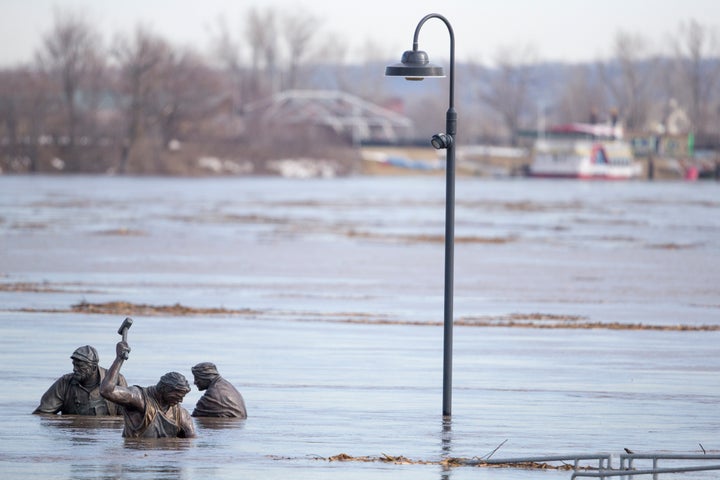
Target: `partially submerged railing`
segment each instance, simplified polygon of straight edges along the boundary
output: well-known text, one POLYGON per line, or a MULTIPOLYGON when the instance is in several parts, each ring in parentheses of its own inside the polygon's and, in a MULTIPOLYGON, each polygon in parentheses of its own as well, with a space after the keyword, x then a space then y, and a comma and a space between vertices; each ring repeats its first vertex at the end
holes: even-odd
POLYGON ((658 468, 639 470, 601 470, 592 472, 588 471, 575 471, 572 475, 571 480, 581 477, 590 478, 599 478, 604 479, 614 477, 632 477, 640 475, 652 475, 656 479, 658 474, 682 473, 703 471, 720 470, 720 465, 708 465, 706 466, 691 466, 671 468, 658 468))
POLYGON ((620 468, 616 470, 602 468, 597 471, 575 471, 571 478, 573 480, 580 477, 589 478, 599 478, 603 479, 615 477, 632 478, 643 475, 653 475, 653 480, 657 480, 659 474, 664 474, 681 473, 707 471, 720 470, 720 464, 704 465, 679 466, 659 468, 659 460, 684 460, 703 461, 720 460, 720 455, 670 454, 651 453, 643 454, 620 454, 620 468), (634 460, 652 460, 652 467, 648 468, 634 469, 634 460))
POLYGON ((631 454, 620 454, 620 468, 624 469, 627 462, 627 469, 632 469, 634 465, 634 460, 641 459, 652 460, 653 468, 658 468, 658 460, 697 460, 701 461, 712 460, 720 460, 720 455, 678 454, 671 454, 651 453, 643 454, 633 453, 631 454))
POLYGON ((619 456, 620 464, 618 469, 614 469, 612 465, 613 455, 606 453, 589 454, 544 456, 464 460, 461 464, 470 466, 491 465, 523 466, 532 464, 534 466, 545 464, 550 465, 560 463, 573 469, 572 480, 579 478, 593 478, 608 479, 618 477, 632 479, 637 476, 652 475, 653 480, 657 480, 659 474, 668 474, 720 470, 720 464, 659 467, 659 460, 674 461, 682 460, 705 461, 720 461, 720 455, 667 454, 657 453, 635 454, 623 454, 619 456), (652 460, 652 467, 635 469, 635 460, 652 460), (590 465, 580 465, 580 461, 592 461, 590 465), (592 463, 597 464, 596 468, 592 463))

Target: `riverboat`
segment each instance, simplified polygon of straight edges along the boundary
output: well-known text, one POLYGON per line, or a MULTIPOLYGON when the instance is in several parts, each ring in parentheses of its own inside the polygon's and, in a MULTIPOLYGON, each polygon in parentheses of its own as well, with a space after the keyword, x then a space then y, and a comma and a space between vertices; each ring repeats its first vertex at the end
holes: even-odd
POLYGON ((529 175, 535 177, 558 178, 594 179, 626 180, 640 177, 642 170, 640 163, 635 160, 631 146, 628 142, 611 136, 603 138, 592 131, 586 129, 584 125, 562 128, 562 136, 551 136, 538 138, 535 142, 532 159, 529 169, 529 175))

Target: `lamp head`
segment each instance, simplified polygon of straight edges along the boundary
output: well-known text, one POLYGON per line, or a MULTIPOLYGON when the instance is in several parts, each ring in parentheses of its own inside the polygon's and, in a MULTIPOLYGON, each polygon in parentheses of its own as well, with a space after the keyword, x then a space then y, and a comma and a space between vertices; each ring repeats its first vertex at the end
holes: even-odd
POLYGON ((446 77, 442 67, 431 64, 425 51, 415 50, 408 50, 403 53, 401 62, 386 67, 385 76, 398 76, 405 77, 406 80, 417 81, 422 80, 427 77, 433 77, 437 78, 446 77))

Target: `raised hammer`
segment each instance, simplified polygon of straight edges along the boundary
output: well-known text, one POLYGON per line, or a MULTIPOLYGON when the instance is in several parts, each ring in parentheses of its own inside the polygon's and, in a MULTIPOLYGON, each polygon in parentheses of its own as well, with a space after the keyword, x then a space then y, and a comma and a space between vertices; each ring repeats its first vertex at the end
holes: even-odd
MULTIPOLYGON (((132 318, 126 317, 118 330, 118 334, 122 335, 122 341, 127 343, 127 333, 130 327, 132 326, 133 322, 132 318)), ((123 352, 123 358, 128 360, 129 352, 123 352)))

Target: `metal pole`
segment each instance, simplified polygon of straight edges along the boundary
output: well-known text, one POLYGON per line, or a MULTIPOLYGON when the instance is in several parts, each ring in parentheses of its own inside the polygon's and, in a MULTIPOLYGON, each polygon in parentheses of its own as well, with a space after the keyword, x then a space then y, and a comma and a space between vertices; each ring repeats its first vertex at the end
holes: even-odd
POLYGON ((445 226, 444 307, 443 374, 443 417, 450 417, 452 413, 452 365, 453 343, 453 293, 454 271, 454 218, 455 196, 455 151, 457 124, 457 116, 454 106, 455 39, 453 29, 449 21, 444 16, 435 13, 424 16, 416 27, 413 39, 413 50, 417 52, 419 44, 419 35, 421 28, 426 21, 432 18, 440 19, 446 26, 450 37, 449 106, 446 116, 446 134, 449 138, 449 143, 446 148, 446 203, 445 226))
POLYGON ((453 345, 453 302, 454 280, 454 229, 455 217, 454 213, 455 205, 455 159, 457 124, 457 115, 454 106, 455 39, 453 30, 448 20, 443 17, 438 17, 446 24, 450 37, 449 105, 446 115, 446 133, 450 138, 450 143, 446 152, 446 207, 445 230, 445 279, 444 302, 444 345, 443 368, 443 416, 448 417, 452 416, 452 367, 453 345))
POLYGON ((456 124, 456 113, 452 107, 447 111, 447 131, 452 139, 446 153, 446 205, 445 228, 445 274, 444 305, 444 347, 443 364, 443 416, 450 417, 452 413, 452 366, 453 344, 453 297, 454 275, 454 214, 455 192, 455 133, 451 126, 456 124))

